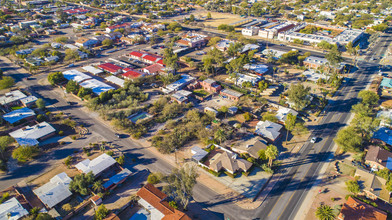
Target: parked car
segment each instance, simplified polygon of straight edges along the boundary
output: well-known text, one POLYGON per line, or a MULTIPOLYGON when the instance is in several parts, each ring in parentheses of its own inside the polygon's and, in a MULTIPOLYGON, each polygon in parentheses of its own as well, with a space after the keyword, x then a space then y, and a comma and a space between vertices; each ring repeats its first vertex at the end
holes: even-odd
POLYGON ((310 141, 312 143, 316 143, 317 141, 317 137, 312 137, 310 141))

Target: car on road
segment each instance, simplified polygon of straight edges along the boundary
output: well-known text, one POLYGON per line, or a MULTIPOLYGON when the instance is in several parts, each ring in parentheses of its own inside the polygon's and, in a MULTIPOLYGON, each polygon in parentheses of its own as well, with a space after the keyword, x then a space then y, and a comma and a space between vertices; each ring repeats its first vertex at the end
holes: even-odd
POLYGON ((115 135, 117 138, 121 138, 121 135, 119 133, 115 133, 115 135))
POLYGON ((310 141, 312 143, 316 143, 317 141, 317 137, 312 137, 310 141))
POLYGON ((280 44, 280 46, 286 46, 284 44, 280 44))

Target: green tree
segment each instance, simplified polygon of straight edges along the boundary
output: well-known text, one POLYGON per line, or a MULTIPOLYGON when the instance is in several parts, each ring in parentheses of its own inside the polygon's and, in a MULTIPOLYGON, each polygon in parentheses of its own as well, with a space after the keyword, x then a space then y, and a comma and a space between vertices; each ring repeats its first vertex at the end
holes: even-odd
POLYGON ((39 149, 35 146, 29 146, 23 145, 14 149, 12 153, 12 157, 20 162, 25 162, 33 158, 33 156, 37 154, 39 151, 39 149))
POLYGON ((14 84, 14 79, 12 77, 8 76, 2 76, 2 78, 0 80, 0 90, 1 90, 12 87, 14 84))
POLYGON ((279 154, 279 152, 276 146, 272 145, 269 145, 265 151, 265 155, 268 159, 269 160, 268 165, 270 167, 272 167, 273 160, 275 160, 279 154))
POLYGON ((37 108, 41 109, 45 109, 45 105, 46 107, 45 102, 42 98, 40 98, 38 99, 37 100, 35 104, 36 104, 37 108))
POLYGON ((90 88, 88 88, 80 87, 79 92, 78 90, 77 96, 83 98, 89 95, 93 94, 93 90, 90 88))
POLYGON ((300 83, 298 84, 292 84, 289 89, 288 92, 288 97, 289 101, 293 103, 296 110, 301 110, 311 103, 309 98, 310 94, 310 87, 306 87, 302 84, 300 83))
POLYGON ((345 182, 347 189, 350 192, 356 194, 360 192, 360 187, 357 181, 355 180, 350 180, 346 182, 345 182))
POLYGON ((102 45, 108 47, 112 46, 113 44, 113 40, 110 39, 106 39, 102 41, 102 45))
POLYGON ((12 137, 8 136, 1 136, 0 139, 0 152, 2 159, 6 159, 4 154, 7 150, 10 145, 14 142, 14 139, 12 137))
POLYGON ((158 174, 156 173, 150 173, 147 179, 147 182, 151 184, 156 184, 160 182, 160 178, 158 174))
POLYGON ((248 112, 245 112, 243 115, 245 121, 250 121, 252 119, 252 115, 248 112))
POLYGON ((349 126, 338 131, 336 138, 334 140, 337 145, 344 151, 357 152, 361 151, 361 147, 363 139, 353 127, 349 126))
POLYGON ((337 47, 333 47, 325 56, 326 60, 327 59, 329 67, 337 68, 337 67, 343 60, 341 53, 337 47))
POLYGON ((162 179, 168 184, 163 187, 163 191, 173 198, 186 209, 193 194, 193 187, 195 186, 197 177, 198 177, 197 168, 191 164, 188 163, 180 168, 175 168, 172 173, 162 179))
POLYGON ((172 47, 168 47, 164 49, 163 58, 164 56, 163 62, 167 67, 172 69, 174 70, 178 70, 179 67, 178 62, 179 58, 178 58, 177 54, 174 53, 172 47))
POLYGON ((374 92, 367 90, 363 90, 358 93, 358 97, 361 98, 363 104, 373 106, 377 104, 379 100, 379 95, 374 92))
POLYGON ((207 19, 212 19, 211 13, 209 11, 207 14, 207 19))
POLYGON ((93 184, 92 189, 96 192, 98 193, 102 191, 103 189, 102 181, 100 179, 99 181, 95 181, 93 184))
POLYGON ((287 118, 285 122, 285 127, 287 131, 286 138, 286 142, 288 141, 288 137, 289 131, 292 131, 295 127, 297 119, 298 118, 294 115, 290 113, 287 116, 287 118))
POLYGON ((355 116, 351 123, 351 126, 355 128, 357 132, 359 132, 360 133, 362 138, 365 139, 370 139, 370 134, 374 132, 378 127, 380 123, 380 120, 378 119, 374 119, 371 117, 367 116, 355 115, 355 116))
POLYGON ((54 41, 58 43, 67 43, 69 39, 68 38, 68 37, 63 36, 61 37, 57 37, 54 41))
POLYGON ((55 73, 50 73, 47 78, 49 82, 50 83, 52 84, 50 85, 54 85, 59 84, 65 81, 66 79, 65 80, 64 76, 62 72, 53 72, 55 73))
POLYGON ((258 84, 259 89, 261 93, 268 88, 269 84, 266 80, 261 80, 258 84))
POLYGON ((80 86, 76 81, 72 80, 68 81, 68 82, 66 86, 66 92, 69 93, 78 94, 80 87, 80 86))
POLYGON ((218 140, 220 144, 227 139, 227 135, 224 130, 219 128, 219 129, 216 130, 214 134, 214 139, 218 140))
POLYGON ((82 195, 87 195, 89 194, 89 190, 88 188, 94 181, 94 176, 92 172, 87 173, 89 174, 84 174, 84 173, 76 175, 69 185, 69 189, 74 192, 78 193, 82 195))
POLYGON ((266 150, 264 149, 262 149, 258 151, 258 153, 259 159, 263 160, 267 160, 268 159, 266 155, 266 150))
POLYGON ((65 54, 64 61, 75 61, 80 59, 80 58, 78 50, 67 49, 66 51, 65 49, 65 54))
POLYGON ((268 112, 266 113, 262 116, 262 120, 264 121, 268 121, 266 120, 273 122, 278 122, 278 119, 277 119, 275 114, 273 113, 268 112))
POLYGON ((189 21, 192 22, 196 21, 195 20, 195 17, 192 13, 189 17, 189 21))
POLYGON ((225 119, 228 112, 228 110, 229 110, 227 106, 222 106, 219 110, 219 112, 223 113, 225 115, 225 119))
POLYGON ((351 112, 353 112, 353 113, 362 117, 367 117, 372 115, 372 110, 369 106, 362 103, 358 103, 358 104, 352 106, 351 112))
POLYGON ((54 218, 50 215, 47 213, 39 213, 35 219, 36 220, 54 220, 54 218))
POLYGON ((330 206, 326 205, 321 205, 317 208, 316 213, 316 217, 321 220, 334 220, 335 218, 335 214, 334 216, 333 210, 330 206))
POLYGON ((110 212, 102 203, 95 212, 94 219, 95 220, 101 220, 105 219, 105 218, 109 213, 110 212))
POLYGON ((219 37, 213 37, 209 40, 208 45, 208 46, 212 46, 216 45, 220 40, 221 42, 221 38, 219 37))

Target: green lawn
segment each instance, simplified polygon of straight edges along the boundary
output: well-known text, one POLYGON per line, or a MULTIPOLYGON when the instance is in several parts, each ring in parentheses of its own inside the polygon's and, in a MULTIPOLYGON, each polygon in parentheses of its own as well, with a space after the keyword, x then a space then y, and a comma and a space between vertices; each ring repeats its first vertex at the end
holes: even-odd
POLYGON ((16 110, 24 108, 19 106, 15 106, 10 108, 13 110, 16 110))
POLYGON ((202 90, 194 90, 193 92, 196 96, 203 97, 207 96, 210 94, 204 90, 200 89, 202 90))
POLYGON ((343 163, 339 163, 339 165, 338 165, 340 170, 344 176, 345 175, 354 176, 355 174, 356 168, 353 167, 349 165, 343 163))

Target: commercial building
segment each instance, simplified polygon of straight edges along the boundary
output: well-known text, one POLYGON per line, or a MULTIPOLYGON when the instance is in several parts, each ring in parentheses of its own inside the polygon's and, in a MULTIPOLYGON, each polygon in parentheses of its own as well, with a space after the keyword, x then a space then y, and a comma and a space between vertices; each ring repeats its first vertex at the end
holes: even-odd
POLYGON ((267 24, 261 27, 264 27, 258 31, 258 36, 264 38, 268 39, 272 39, 278 36, 279 33, 289 30, 294 27, 295 27, 295 24, 290 22, 280 23, 276 22, 272 22, 274 23, 267 24))
POLYGON ((204 90, 205 90, 211 93, 218 93, 222 88, 222 86, 218 84, 217 83, 215 80, 208 78, 210 79, 203 80, 205 81, 200 82, 200 84, 204 90))
POLYGON ((106 63, 98 65, 98 69, 99 68, 112 74, 118 74, 122 73, 122 70, 123 68, 119 66, 115 65, 111 63, 106 63))
POLYGON ((104 79, 112 83, 121 87, 124 87, 125 80, 124 80, 112 75, 113 76, 109 76, 104 79))
POLYGON ((50 124, 46 122, 42 122, 42 123, 32 126, 27 126, 23 128, 17 130, 10 133, 8 134, 12 137, 17 141, 19 145, 26 145, 31 146, 38 145, 40 141, 41 141, 54 135, 56 130, 50 124))
POLYGON ((250 27, 243 28, 241 32, 242 32, 242 35, 249 36, 254 36, 258 34, 259 32, 259 27, 253 26, 248 26, 250 27))
POLYGON ((75 69, 71 69, 73 70, 68 70, 63 72, 64 78, 68 79, 66 80, 71 80, 75 81, 79 83, 88 79, 91 79, 92 77, 79 71, 75 69))
POLYGON ((192 32, 187 32, 183 37, 183 38, 176 42, 178 44, 190 47, 191 48, 195 48, 195 47, 199 48, 206 45, 208 42, 209 38, 208 36, 192 32))
POLYGON ((345 68, 345 64, 343 63, 339 63, 337 66, 337 67, 330 66, 328 60, 325 58, 317 57, 313 56, 309 56, 308 58, 307 56, 303 62, 304 66, 305 66, 310 69, 314 69, 323 68, 326 70, 328 68, 333 68, 340 72, 345 68))

